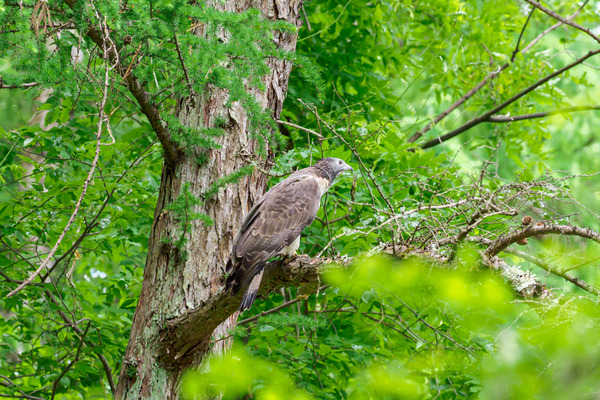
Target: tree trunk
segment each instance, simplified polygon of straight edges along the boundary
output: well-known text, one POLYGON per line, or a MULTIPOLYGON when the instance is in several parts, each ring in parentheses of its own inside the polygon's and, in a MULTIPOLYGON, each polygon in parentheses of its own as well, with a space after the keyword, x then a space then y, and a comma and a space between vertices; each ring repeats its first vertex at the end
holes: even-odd
MULTIPOLYGON (((202 206, 193 206, 190 212, 202 212, 211 217, 214 223, 211 227, 199 220, 191 221, 186 229, 185 254, 164 244, 166 239, 178 240, 181 222, 167 207, 180 195, 185 184, 189 183, 191 193, 198 199, 218 178, 228 175, 247 164, 242 156, 255 154, 257 143, 248 134, 248 119, 241 106, 235 103, 226 109, 227 92, 214 87, 194 102, 183 98, 176 112, 183 125, 199 128, 212 126, 217 116, 228 116, 226 134, 218 139, 221 147, 207 151, 208 162, 200 167, 195 157, 185 156, 173 167, 163 166, 161 185, 149 244, 142 289, 118 383, 116 399, 178 399, 180 380, 186 368, 196 366, 212 351, 220 352, 231 344, 229 340, 221 340, 210 346, 211 333, 221 336, 236 325, 237 313, 231 314, 231 304, 200 323, 208 329, 197 329, 198 333, 181 348, 173 349, 164 338, 164 329, 168 322, 204 304, 224 287, 223 272, 231 250, 231 243, 245 215, 254 202, 263 194, 266 184, 266 176, 255 173, 223 188, 202 206)), ((257 100, 264 107, 273 111, 274 117, 279 117, 287 88, 287 83, 292 66, 291 62, 270 59, 271 74, 264 79, 266 89, 263 93, 255 90, 257 100)), ((216 1, 213 6, 221 10, 238 12, 253 7, 260 9, 264 17, 273 20, 284 20, 297 26, 300 2, 292 0, 255 2, 228 0, 223 3, 216 1)), ((275 40, 280 48, 291 51, 295 49, 297 35, 288 33, 275 33, 275 40)))

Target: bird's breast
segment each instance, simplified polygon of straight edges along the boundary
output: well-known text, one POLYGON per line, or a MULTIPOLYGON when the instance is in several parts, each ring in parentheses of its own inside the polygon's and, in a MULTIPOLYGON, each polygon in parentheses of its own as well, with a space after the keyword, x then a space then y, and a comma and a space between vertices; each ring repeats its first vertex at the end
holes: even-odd
POLYGON ((320 177, 315 177, 314 179, 316 180, 320 191, 321 196, 325 194, 328 190, 330 186, 330 182, 329 179, 320 177))

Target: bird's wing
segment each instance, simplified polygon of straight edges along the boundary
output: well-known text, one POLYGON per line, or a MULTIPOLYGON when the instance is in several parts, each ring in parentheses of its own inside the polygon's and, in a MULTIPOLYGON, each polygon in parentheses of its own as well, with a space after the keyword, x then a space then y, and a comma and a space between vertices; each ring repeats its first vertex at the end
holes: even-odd
POLYGON ((234 285, 234 292, 248 283, 264 265, 267 260, 276 255, 285 247, 292 243, 301 233, 303 229, 313 221, 319 208, 321 194, 317 180, 309 175, 291 176, 274 187, 251 209, 234 241, 232 269, 228 281, 228 286, 234 285))

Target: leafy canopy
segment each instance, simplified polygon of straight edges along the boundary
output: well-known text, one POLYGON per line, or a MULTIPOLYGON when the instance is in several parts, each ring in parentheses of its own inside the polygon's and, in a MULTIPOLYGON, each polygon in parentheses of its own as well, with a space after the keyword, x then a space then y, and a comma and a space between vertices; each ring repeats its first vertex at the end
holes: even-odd
MULTIPOLYGON (((122 11, 118 2, 102 1, 73 9, 59 1, 0 2, 0 85, 40 84, 25 91, 0 91, 0 310, 0 395, 20 396, 22 392, 68 399, 111 396, 102 356, 116 377, 120 368, 138 295, 160 180, 162 154, 151 127, 123 85, 123 77, 110 69, 110 95, 104 108, 107 117, 98 164, 78 214, 50 266, 34 284, 10 299, 4 296, 38 267, 67 224, 93 162, 107 60, 84 33, 102 24, 95 12, 107 16, 106 25, 123 41, 114 44, 148 91, 180 145, 203 164, 203 150, 216 147, 224 119, 202 130, 188 128, 170 113, 182 98, 205 95, 210 85, 229 90, 231 102, 240 101, 251 118, 254 135, 273 146, 279 140, 272 135, 274 123, 244 87, 261 89, 268 56, 296 60, 281 120, 307 129, 280 125, 290 150, 279 155, 273 174, 282 175, 324 156, 343 157, 360 171, 355 180, 346 176, 327 194, 317 220, 303 233, 302 251, 311 255, 356 255, 392 248, 439 255, 434 259, 362 257, 349 269, 326 273, 316 293, 304 299, 302 289, 291 288, 261 301, 241 319, 231 357, 210 361, 202 371, 191 371, 183 386, 185 395, 224 393, 229 399, 249 393, 258 398, 545 398, 578 398, 598 392, 597 295, 566 282, 560 274, 573 274, 594 287, 600 286, 598 245, 580 240, 531 239, 527 249, 551 263, 544 269, 508 252, 501 256, 518 268, 514 274, 535 274, 554 290, 552 300, 525 299, 481 262, 478 244, 432 248, 432 243, 461 233, 484 198, 547 221, 574 221, 597 228, 595 178, 566 179, 566 175, 594 173, 600 168, 595 137, 596 113, 571 114, 508 124, 483 123, 434 150, 420 151, 406 141, 475 85, 506 62, 510 65, 456 111, 433 127, 419 143, 437 137, 498 104, 595 46, 590 38, 575 29, 556 28, 525 53, 512 54, 531 9, 516 1, 312 1, 304 5, 309 23, 300 29, 297 53, 282 53, 273 43, 273 34, 290 26, 265 22, 256 11, 234 14, 183 1, 129 1, 122 11), (278 312, 247 322, 243 320, 295 299, 299 300, 278 312), (59 20, 70 25, 57 36, 53 30, 59 20), (34 112, 43 113, 43 122, 28 123, 34 112), (53 88, 43 101, 40 88, 53 88)), ((598 71, 581 66, 555 78, 501 112, 516 115, 593 103, 598 97, 598 71)), ((207 217, 189 212, 189 206, 210 199, 223 186, 252 171, 248 168, 228 177, 219 177, 202 199, 185 192, 169 207, 179 215, 181 241, 187 240, 186 223, 207 217)), ((519 228, 520 220, 508 212, 487 215, 465 236, 491 240, 519 228)), ((522 36, 520 50, 556 22, 536 10, 522 36)), ((551 1, 547 5, 565 16, 578 11, 578 3, 551 1)), ((576 20, 585 27, 596 24, 592 1, 576 20)))

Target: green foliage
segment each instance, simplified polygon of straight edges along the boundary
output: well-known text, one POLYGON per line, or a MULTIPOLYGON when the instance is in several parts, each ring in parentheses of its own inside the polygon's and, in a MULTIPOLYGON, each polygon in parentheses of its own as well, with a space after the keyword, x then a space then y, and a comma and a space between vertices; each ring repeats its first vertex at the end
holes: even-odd
MULTIPOLYGON (((311 59, 320 66, 324 81, 328 83, 327 91, 308 92, 293 73, 283 118, 315 130, 319 125, 312 114, 297 99, 317 105, 324 116, 335 122, 348 112, 358 114, 368 123, 386 123, 403 132, 402 138, 409 138, 490 74, 508 62, 510 66, 473 96, 449 117, 441 120, 426 136, 428 140, 454 129, 464 122, 501 103, 549 73, 573 61, 575 57, 595 48, 596 42, 576 29, 557 29, 542 38, 532 49, 510 61, 529 11, 518 2, 472 0, 415 2, 407 1, 374 2, 362 1, 355 2, 315 1, 305 5, 312 30, 301 29, 297 52, 311 59)), ((498 125, 482 124, 462 135, 447 145, 453 152, 465 145, 475 154, 468 160, 476 164, 480 145, 494 147, 499 137, 504 138, 502 176, 513 178, 514 170, 527 169, 544 171, 557 156, 558 142, 565 141, 572 147, 571 137, 591 137, 572 127, 574 134, 558 134, 556 122, 563 124, 585 120, 575 114, 551 118, 527 120, 512 124, 508 130, 498 125), (557 143, 547 146, 550 137, 557 143)), ((572 105, 595 104, 596 90, 590 84, 598 78, 598 72, 586 68, 576 68, 552 80, 499 113, 517 115, 550 110, 572 105)), ((522 49, 555 22, 539 11, 534 13, 518 48, 522 49)), ((544 5, 568 16, 580 8, 577 1, 551 1, 544 5)), ((306 145, 306 133, 292 130, 296 143, 306 145)), ((583 11, 578 18, 578 23, 585 25, 593 13, 583 11)), ((598 118, 597 110, 585 118, 598 118)), ((590 172, 585 164, 580 166, 590 172)))
MULTIPOLYGON (((264 90, 263 77, 271 71, 266 62, 271 58, 294 60, 294 54, 280 50, 273 40, 276 34, 296 32, 296 27, 282 21, 272 22, 264 18, 254 8, 244 12, 224 12, 205 5, 176 0, 153 3, 142 1, 129 2, 122 9, 109 1, 99 2, 92 7, 82 7, 74 11, 61 2, 50 5, 49 18, 44 13, 38 24, 38 36, 31 35, 29 18, 34 18, 43 12, 38 9, 31 11, 36 2, 25 2, 16 16, 13 8, 5 5, 0 8, 0 20, 6 28, 11 30, 11 40, 0 42, 0 54, 9 61, 2 70, 3 81, 15 85, 34 81, 45 87, 53 87, 55 99, 71 97, 78 101, 77 106, 89 110, 89 106, 82 102, 98 99, 98 86, 86 84, 88 70, 80 64, 73 65, 72 51, 76 50, 96 73, 101 65, 94 43, 84 38, 89 29, 98 29, 97 12, 105 16, 110 23, 111 34, 126 41, 116 43, 123 65, 135 66, 135 75, 160 111, 180 146, 186 150, 190 147, 211 148, 219 147, 212 137, 225 133, 208 129, 199 132, 194 128, 184 126, 171 111, 176 104, 175 96, 199 100, 209 92, 209 87, 227 90, 228 95, 226 107, 238 102, 248 116, 250 133, 260 139, 262 152, 266 150, 266 143, 276 147, 282 143, 270 114, 254 99, 253 90, 264 90), (51 33, 46 25, 59 16, 74 22, 74 29, 57 35, 51 33), (42 39, 47 36, 55 48, 51 50, 42 39), (22 42, 23 46, 14 46, 13 42, 22 42)), ((303 74, 309 82, 317 83, 318 77, 310 61, 306 61, 307 72, 303 74)), ((123 88, 116 87, 120 95, 117 102, 125 102, 127 98, 123 88)))
POLYGON ((199 395, 204 397, 215 396, 222 394, 224 399, 236 399, 248 393, 248 388, 252 386, 252 398, 261 399, 308 399, 312 398, 294 387, 288 376, 279 368, 272 364, 250 356, 241 349, 223 358, 210 360, 210 365, 206 367, 211 371, 209 375, 192 372, 185 377, 182 393, 184 399, 195 399, 199 395))
MULTIPOLYGON (((70 229, 68 239, 59 248, 52 269, 42 271, 43 285, 30 287, 11 299, 5 297, 17 285, 6 277, 23 281, 44 259, 66 225, 87 175, 94 153, 94 140, 97 118, 90 116, 74 119, 65 118, 62 124, 45 131, 38 126, 24 126, 12 131, 1 130, 2 136, 0 143, 2 188, 0 192, 0 271, 3 278, 0 284, 0 330, 2 337, 0 348, 0 375, 10 377, 14 385, 3 392, 21 395, 16 389, 27 391, 43 388, 49 389, 65 367, 64 360, 73 360, 82 337, 61 318, 61 312, 70 321, 76 322, 82 331, 91 323, 75 367, 59 381, 57 393, 64 398, 89 398, 110 393, 99 354, 103 354, 115 371, 122 360, 141 283, 142 273, 160 176, 161 151, 148 134, 150 127, 127 119, 124 113, 113 113, 115 144, 102 147, 96 176, 89 186, 79 213, 70 229)), ((70 105, 66 102, 48 109, 47 123, 59 119, 70 105)))
POLYGON ((237 170, 226 176, 217 179, 202 195, 203 198, 207 200, 215 196, 219 189, 229 184, 238 182, 242 177, 250 175, 254 170, 254 166, 247 166, 237 170))
MULTIPOLYGON (((597 228, 598 176, 567 180, 569 174, 595 174, 600 167, 595 126, 599 125, 597 111, 516 122, 506 125, 484 123, 432 151, 415 150, 405 141, 493 71, 509 61, 509 67, 425 135, 421 142, 441 135, 498 104, 597 45, 581 32, 562 27, 545 36, 533 49, 510 60, 529 11, 520 1, 339 2, 315 0, 304 5, 311 30, 301 28, 297 54, 278 51, 274 39, 296 27, 263 19, 256 10, 233 14, 185 1, 97 1, 72 10, 61 1, 0 2, 0 85, 41 84, 26 91, 0 91, 0 395, 21 396, 21 391, 48 398, 56 381, 56 398, 110 398, 110 390, 99 354, 105 356, 115 378, 119 373, 139 292, 161 174, 162 153, 150 126, 114 69, 110 70, 110 94, 104 110, 110 117, 111 134, 103 128, 98 164, 78 214, 49 266, 27 289, 10 298, 5 296, 41 264, 69 221, 92 164, 105 65, 101 52, 84 34, 100 26, 95 11, 105 16, 124 66, 131 66, 179 146, 203 166, 228 130, 230 113, 214 116, 210 126, 190 127, 180 121, 180 98, 201 101, 214 90, 228 91, 227 107, 241 106, 250 119, 250 132, 260 140, 263 155, 281 142, 271 114, 262 109, 251 93, 262 89, 270 57, 295 61, 282 118, 318 133, 286 127, 291 150, 278 156, 273 173, 283 176, 324 156, 342 157, 358 171, 354 177, 342 176, 325 197, 316 221, 303 232, 302 253, 354 256, 379 250, 433 254, 441 259, 363 257, 350 268, 326 274, 317 294, 237 328, 231 355, 210 361, 199 371, 190 371, 182 387, 188 399, 198 394, 261 398, 378 399, 534 398, 555 399, 594 397, 599 390, 597 330, 599 321, 597 296, 511 254, 503 258, 541 278, 555 295, 550 300, 521 298, 494 273, 483 269, 478 252, 486 248, 464 245, 432 248, 433 241, 460 234, 478 208, 468 204, 443 209, 446 205, 484 197, 492 208, 505 203, 542 221, 572 222, 597 228), (37 4, 47 4, 52 19, 35 21, 37 4), (27 124, 34 112, 47 112, 42 123, 27 124), (71 24, 58 36, 49 22, 71 24), (46 101, 36 100, 42 88, 54 89, 46 101), (82 54, 82 63, 71 62, 75 50, 82 54)), ((599 72, 582 66, 560 76, 504 109, 501 114, 519 115, 596 102, 599 72)), ((600 246, 577 239, 531 238, 526 251, 544 258, 562 272, 598 287, 600 246)), ((212 224, 210 217, 194 210, 214 200, 220 188, 253 172, 251 165, 225 176, 212 178, 213 186, 195 195, 187 182, 167 209, 179 223, 169 242, 181 252, 191 227, 212 224)), ((518 218, 501 213, 487 216, 465 237, 491 240, 522 227, 518 218)), ((258 301, 242 318, 269 311, 300 294, 293 287, 258 301)), ((536 10, 524 32, 520 49, 555 22, 536 10)), ((590 28, 597 25, 596 2, 589 3, 575 21, 590 28)), ((580 6, 576 1, 543 3, 567 16, 580 6)))
MULTIPOLYGON (((583 225, 599 226, 596 217, 556 199, 575 198, 593 212, 597 196, 590 192, 598 178, 562 180, 563 175, 596 172, 595 140, 590 129, 598 114, 575 114, 513 123, 509 127, 484 124, 449 142, 437 156, 434 152, 408 152, 404 141, 490 73, 509 60, 528 12, 515 2, 327 2, 305 3, 312 30, 302 29, 297 51, 317 63, 329 88, 309 93, 293 71, 283 118, 324 135, 324 141, 300 130, 289 129, 295 149, 278 158, 274 173, 284 174, 294 167, 301 168, 324 155, 344 158, 358 171, 354 182, 345 177, 331 189, 315 222, 303 232, 301 251, 315 256, 327 245, 326 254, 356 255, 388 242, 400 231, 397 244, 414 243, 415 237, 451 236, 440 227, 423 227, 430 218, 465 224, 465 213, 420 211, 373 230, 395 213, 477 197, 481 192, 468 189, 480 172, 483 159, 493 161, 482 185, 499 200, 512 196, 509 180, 534 185, 532 194, 523 196, 523 209, 550 220, 581 211, 583 225), (375 182, 392 203, 393 211, 374 187, 375 182), (548 180, 545 174, 548 169, 565 171, 548 180), (318 117, 310 103, 317 105, 318 117)), ((480 268, 477 255, 457 250, 456 270, 442 270, 415 260, 396 262, 383 259, 363 260, 351 274, 344 271, 330 277, 331 288, 277 313, 277 325, 261 319, 241 333, 245 340, 234 345, 285 367, 298 386, 317 398, 471 398, 494 399, 529 398, 580 398, 598 392, 595 362, 598 352, 593 332, 598 322, 597 299, 528 262, 520 265, 542 276, 549 285, 567 291, 553 303, 513 298, 512 290, 490 274, 469 271, 470 267, 480 268), (329 325, 308 327, 294 319, 308 316, 329 325)), ((493 81, 458 110, 457 117, 445 119, 427 134, 429 139, 447 131, 518 92, 549 72, 572 61, 572 51, 582 54, 594 47, 588 38, 573 30, 557 30, 512 64, 501 77, 493 81)), ((516 115, 573 105, 594 104, 597 92, 588 85, 600 77, 588 68, 571 70, 502 112, 516 115)), ((596 265, 598 246, 577 241, 569 246, 557 237, 538 242, 530 239, 529 251, 542 253, 562 270, 578 264, 582 278, 598 285, 600 277, 596 265)), ((516 224, 507 215, 487 218, 474 235, 500 234, 516 224)), ((521 48, 554 22, 536 11, 523 36, 521 48)), ((276 293, 255 306, 249 314, 266 312, 297 294, 293 291, 284 297, 276 293)), ((577 9, 575 2, 551 2, 546 5, 567 15, 577 9)), ((580 24, 590 23, 590 14, 582 15, 580 24)))
MULTIPOLYGON (((598 376, 595 366, 600 349, 593 340, 600 316, 595 300, 567 295, 556 303, 524 302, 514 297, 512 289, 491 272, 478 269, 477 258, 467 252, 459 256, 461 267, 452 271, 418 259, 401 261, 380 257, 363 259, 350 270, 333 270, 324 280, 333 287, 308 300, 298 311, 287 310, 289 324, 294 324, 295 318, 304 314, 322 322, 312 327, 303 324, 286 326, 284 315, 276 316, 277 328, 261 319, 246 331, 245 345, 237 341, 233 352, 239 352, 242 346, 258 356, 284 367, 298 385, 316 398, 383 399, 468 398, 505 399, 538 397, 552 399, 575 398, 596 392, 598 376)), ((273 296, 264 303, 267 309, 280 302, 279 296, 273 296)), ((206 379, 220 381, 219 372, 210 369, 206 379)), ((225 359, 231 370, 235 361, 225 359)), ((261 384, 255 383, 249 387, 260 389, 261 384)), ((222 389, 228 394, 229 385, 222 389)))

